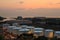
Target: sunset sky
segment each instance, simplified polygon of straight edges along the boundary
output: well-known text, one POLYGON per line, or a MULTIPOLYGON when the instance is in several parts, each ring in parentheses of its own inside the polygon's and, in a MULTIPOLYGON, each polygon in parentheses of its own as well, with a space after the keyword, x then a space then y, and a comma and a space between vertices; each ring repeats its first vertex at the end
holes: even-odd
POLYGON ((28 8, 60 8, 60 0, 0 0, 0 6, 4 8, 6 7, 7 8, 21 8, 19 7, 28 8))
MULTIPOLYGON (((34 9, 32 12, 36 14, 36 13, 38 13, 38 12, 35 13, 36 10, 42 10, 42 11, 45 11, 45 8, 47 10, 46 13, 49 10, 49 12, 48 13, 50 13, 50 12, 52 13, 55 13, 55 12, 51 12, 51 9, 52 11, 56 11, 56 12, 60 13, 60 0, 0 0, 0 11, 3 11, 3 12, 0 12, 0 15, 2 15, 5 16, 7 14, 7 12, 5 12, 5 11, 9 10, 9 12, 11 12, 11 10, 13 10, 12 12, 14 14, 14 12, 16 12, 17 9, 17 13, 19 11, 18 9, 20 9, 21 12, 21 8, 23 10, 24 13, 22 14, 22 17, 24 15, 26 16, 26 13, 25 12, 27 11, 28 14, 28 11, 31 12, 31 9, 34 9), (29 9, 29 10, 24 10, 24 9, 29 9), (39 9, 39 8, 42 8, 42 9, 39 9), (5 10, 5 9, 7 9, 5 10), (14 10, 14 9, 16 9, 14 10), (56 9, 58 9, 56 10, 56 9), (59 10, 57 11, 57 10, 59 10), (30 10, 30 11, 29 10, 30 10), (4 12, 4 13, 3 13, 4 12), (5 13, 6 13, 6 14, 5 13)), ((40 14, 44 16, 45 15, 45 16, 47 15, 48 16, 48 14, 45 14, 43 13, 43 14, 41 14, 41 12, 39 12, 40 14)), ((57 16, 54 14, 54 16, 57 16)), ((59 13, 58 15, 60 15, 59 13)), ((16 14, 16 13, 15 14, 16 14)), ((30 14, 30 13, 29 13, 30 14)), ((32 13, 31 13, 32 14, 32 13)), ((18 14, 17 14, 18 15, 18 14)), ((21 14, 20 14, 21 15, 21 14)), ((37 14, 38 15, 38 14, 37 14)), ((35 16, 35 15, 34 15, 35 16)), ((51 15, 50 16, 51 16, 51 15)))

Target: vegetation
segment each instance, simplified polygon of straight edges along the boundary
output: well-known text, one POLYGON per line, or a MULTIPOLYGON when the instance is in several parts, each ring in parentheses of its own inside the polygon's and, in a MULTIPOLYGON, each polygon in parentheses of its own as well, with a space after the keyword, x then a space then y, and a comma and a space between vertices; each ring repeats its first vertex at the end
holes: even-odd
POLYGON ((2 20, 7 19, 5 18, 1 16, 0 15, 0 20, 2 20))
POLYGON ((0 35, 0 40, 4 40, 4 36, 2 35, 0 35))

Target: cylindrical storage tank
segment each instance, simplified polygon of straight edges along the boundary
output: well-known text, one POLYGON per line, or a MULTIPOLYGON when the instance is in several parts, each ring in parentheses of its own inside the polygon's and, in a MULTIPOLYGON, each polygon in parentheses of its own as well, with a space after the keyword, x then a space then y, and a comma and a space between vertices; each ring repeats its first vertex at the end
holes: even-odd
POLYGON ((45 37, 52 38, 53 38, 54 34, 54 30, 50 29, 46 29, 44 35, 45 33, 45 37))
POLYGON ((60 31, 55 31, 54 33, 54 37, 55 36, 58 38, 60 38, 60 31))
POLYGON ((34 27, 32 26, 28 26, 27 29, 29 29, 31 33, 33 33, 34 27))
POLYGON ((21 27, 14 27, 12 31, 14 34, 19 34, 19 29, 20 31, 21 27))
POLYGON ((34 32, 33 30, 34 36, 43 36, 44 34, 44 28, 34 28, 34 32))
POLYGON ((23 29, 25 29, 29 26, 26 25, 22 25, 20 27, 23 29))
POLYGON ((34 36, 44 36, 44 35, 43 31, 34 31, 34 36))
POLYGON ((10 24, 3 24, 3 28, 9 29, 8 28, 9 25, 10 27, 10 24))
POLYGON ((13 29, 14 28, 17 26, 8 26, 8 32, 10 32, 11 33, 13 29))
POLYGON ((19 34, 26 33, 27 33, 31 30, 27 29, 20 29, 19 32, 19 34))
POLYGON ((44 28, 34 28, 33 31, 43 31, 44 33, 44 28))
POLYGON ((44 31, 44 28, 34 28, 34 31, 44 31))
POLYGON ((19 24, 17 23, 13 23, 12 26, 16 26, 19 27, 19 24))

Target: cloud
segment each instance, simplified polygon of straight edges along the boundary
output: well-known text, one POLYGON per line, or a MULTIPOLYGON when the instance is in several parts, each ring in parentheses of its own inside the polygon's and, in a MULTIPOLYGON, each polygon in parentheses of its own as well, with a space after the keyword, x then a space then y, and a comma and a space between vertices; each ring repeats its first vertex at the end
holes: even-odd
POLYGON ((21 4, 22 4, 25 2, 23 1, 18 2, 21 4))
POLYGON ((60 4, 60 2, 59 2, 55 4, 60 4))
POLYGON ((54 5, 58 4, 59 6, 60 2, 56 3, 54 3, 50 2, 49 5, 54 5))
POLYGON ((51 2, 48 4, 53 5, 53 3, 51 2))

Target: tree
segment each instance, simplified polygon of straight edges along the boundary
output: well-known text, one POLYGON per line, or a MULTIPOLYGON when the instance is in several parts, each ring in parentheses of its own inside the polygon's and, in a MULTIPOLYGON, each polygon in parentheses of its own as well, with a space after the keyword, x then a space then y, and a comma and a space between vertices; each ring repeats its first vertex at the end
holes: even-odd
POLYGON ((5 18, 1 16, 0 15, 0 20, 2 20, 7 19, 5 18))
POLYGON ((19 20, 22 20, 22 16, 19 16, 15 19, 19 20))
POLYGON ((0 35, 0 40, 4 40, 4 36, 2 35, 0 35))

